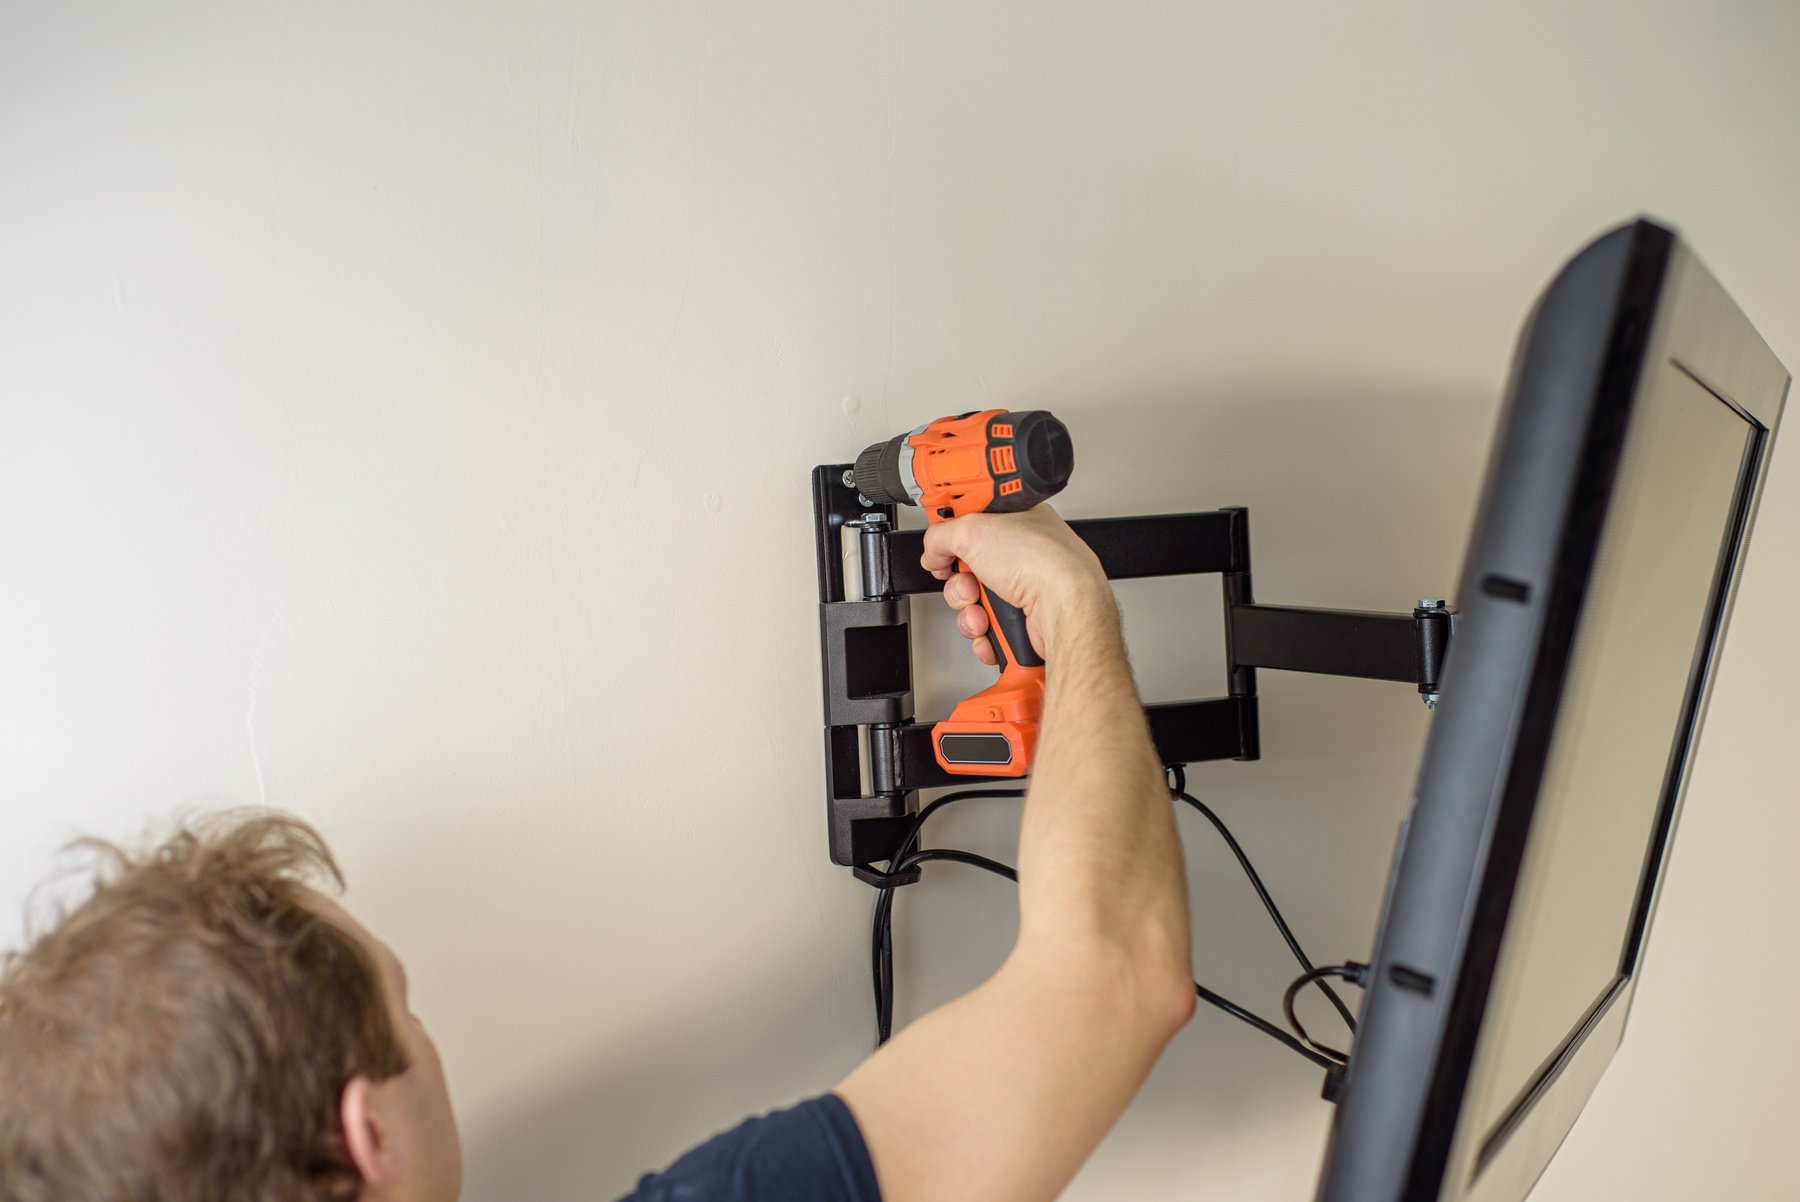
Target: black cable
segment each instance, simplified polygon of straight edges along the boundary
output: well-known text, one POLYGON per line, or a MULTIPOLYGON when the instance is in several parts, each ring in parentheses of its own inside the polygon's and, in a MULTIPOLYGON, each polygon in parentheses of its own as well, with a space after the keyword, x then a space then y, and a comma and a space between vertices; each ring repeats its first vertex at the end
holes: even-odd
POLYGON ((1017 883, 1017 871, 1011 867, 975 853, 952 849, 927 849, 914 852, 902 859, 898 870, 904 872, 920 863, 938 861, 959 863, 977 867, 1017 883))
MULTIPOLYGON (((1257 1029, 1321 1068, 1330 1069, 1337 1067, 1339 1062, 1311 1049, 1299 1038, 1260 1016, 1195 982, 1194 987, 1198 998, 1257 1029)), ((953 849, 927 849, 909 854, 898 861, 891 871, 904 872, 922 863, 934 861, 955 862, 977 867, 1017 883, 1017 873, 1011 867, 977 854, 953 849)), ((885 1017, 891 1022, 891 1009, 885 1017)))
MULTIPOLYGON (((890 887, 881 891, 888 897, 877 900, 882 909, 878 917, 878 947, 875 958, 878 972, 882 974, 877 986, 877 1000, 878 1047, 890 1038, 892 1026, 893 986, 891 925, 892 891, 890 887)), ((952 849, 927 849, 913 852, 892 863, 890 873, 903 873, 923 863, 936 861, 960 863, 982 869, 1017 883, 1017 874, 1013 868, 978 854, 952 849)))
POLYGON ((1198 811, 1212 824, 1236 859, 1254 890, 1295 958, 1310 979, 1323 991, 1336 1009, 1352 1034, 1356 1032, 1356 1022, 1346 1003, 1322 977, 1315 975, 1315 967, 1301 947, 1275 902, 1243 849, 1221 818, 1208 806, 1185 790, 1185 771, 1178 766, 1169 770, 1176 779, 1170 789, 1174 795, 1198 811))
MULTIPOLYGON (((878 1045, 887 1041, 891 1034, 893 1001, 892 919, 893 887, 878 889, 872 920, 871 951, 872 982, 877 1022, 878 1045)), ((992 798, 1023 798, 1023 789, 960 790, 941 796, 924 807, 914 816, 889 860, 889 874, 903 871, 897 866, 914 849, 925 821, 938 810, 947 805, 969 799, 992 798)))
MULTIPOLYGON (((1242 867, 1250 883, 1300 966, 1310 975, 1315 967, 1299 944, 1291 929, 1240 845, 1216 812, 1191 794, 1181 793, 1180 798, 1207 818, 1217 830, 1242 867)), ((1312 977, 1313 982, 1325 993, 1352 1033, 1356 1032, 1356 1022, 1346 1003, 1321 977, 1312 977)))
POLYGON ((1024 789, 995 789, 991 790, 969 790, 947 794, 934 800, 921 809, 914 817, 897 850, 898 855, 903 856, 912 849, 926 820, 939 809, 946 805, 968 799, 997 798, 1023 798, 1026 794, 1024 789))
MULTIPOLYGON (((1017 882, 1016 869, 975 853, 951 849, 906 850, 915 842, 925 819, 941 805, 971 797, 995 797, 1022 796, 1022 790, 994 790, 945 795, 921 810, 903 838, 895 858, 889 861, 889 875, 899 875, 927 862, 954 862, 976 867, 1017 882)), ((893 996, 891 926, 893 886, 878 890, 873 968, 876 975, 878 1042, 885 1043, 891 1035, 893 996)), ((1332 1069, 1339 1063, 1307 1047, 1299 1038, 1264 1018, 1195 982, 1196 997, 1249 1025, 1321 1068, 1332 1069)))
POLYGON ((1289 1032, 1218 994, 1195 982, 1195 990, 1199 998, 1248 1024, 1282 1044, 1319 1067, 1329 1070, 1337 1068, 1338 1064, 1325 1056, 1311 1051, 1289 1032))
POLYGON ((1341 1067, 1348 1064, 1348 1053, 1319 1043, 1312 1039, 1298 1019, 1295 1012, 1295 999, 1300 990, 1309 984, 1322 983, 1326 977, 1337 976, 1361 988, 1367 980, 1368 965, 1349 961, 1340 965, 1330 965, 1309 970, 1291 982, 1284 993, 1283 1008, 1286 1020, 1294 1030, 1300 1043, 1310 1050, 1329 1059, 1334 1066, 1341 1067))

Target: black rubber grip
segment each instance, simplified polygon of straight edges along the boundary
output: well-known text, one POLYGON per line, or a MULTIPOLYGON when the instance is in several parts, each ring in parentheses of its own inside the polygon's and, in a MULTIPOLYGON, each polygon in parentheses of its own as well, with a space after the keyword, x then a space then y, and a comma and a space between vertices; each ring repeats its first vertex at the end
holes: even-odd
POLYGON ((984 585, 981 589, 981 598, 990 620, 990 632, 997 636, 989 639, 994 648, 999 668, 1004 672, 1010 658, 1023 667, 1043 667, 1045 662, 1030 643, 1026 616, 1022 610, 988 591, 984 585))
POLYGON ((1074 466, 1072 441, 1065 425, 1046 410, 1001 412, 989 420, 987 427, 990 455, 989 462, 996 490, 986 512, 1022 512, 1056 495, 1067 485, 1074 466))

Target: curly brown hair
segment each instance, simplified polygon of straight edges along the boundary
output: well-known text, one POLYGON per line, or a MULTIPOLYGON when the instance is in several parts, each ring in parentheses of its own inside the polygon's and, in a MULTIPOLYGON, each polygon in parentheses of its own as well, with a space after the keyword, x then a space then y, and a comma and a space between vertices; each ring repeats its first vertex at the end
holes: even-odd
POLYGON ((373 964, 361 944, 305 904, 305 881, 320 878, 342 888, 342 875, 321 835, 297 818, 237 810, 189 824, 145 855, 97 840, 81 841, 103 861, 92 894, 0 968, 0 1201, 22 1202, 305 1202, 356 1197, 361 1183, 345 1152, 338 1112, 341 1090, 354 1075, 382 1080, 407 1069, 373 964))

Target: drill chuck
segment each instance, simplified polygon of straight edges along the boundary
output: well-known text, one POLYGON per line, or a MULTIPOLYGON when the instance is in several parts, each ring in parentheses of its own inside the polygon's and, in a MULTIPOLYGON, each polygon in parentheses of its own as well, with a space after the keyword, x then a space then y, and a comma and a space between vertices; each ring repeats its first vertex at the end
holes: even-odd
POLYGON ((912 448, 909 441, 917 431, 911 431, 866 448, 857 458, 854 468, 854 479, 857 490, 875 504, 917 504, 919 495, 911 475, 912 448))

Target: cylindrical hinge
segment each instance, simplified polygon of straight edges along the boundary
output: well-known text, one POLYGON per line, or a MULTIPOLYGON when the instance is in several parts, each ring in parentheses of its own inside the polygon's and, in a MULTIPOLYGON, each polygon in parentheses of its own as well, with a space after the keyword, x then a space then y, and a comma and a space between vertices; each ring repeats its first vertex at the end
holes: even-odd
POLYGON ((868 726, 868 762, 871 795, 897 796, 906 792, 903 780, 900 726, 884 723, 868 726))
POLYGON ((1448 648, 1453 613, 1442 598, 1420 599, 1414 613, 1418 650, 1418 690, 1426 706, 1434 711, 1440 696, 1439 686, 1445 654, 1448 648))
POLYGON ((862 595, 864 599, 885 599, 893 594, 893 589, 888 542, 890 527, 888 519, 883 514, 869 514, 848 524, 858 529, 861 548, 860 561, 862 595))

